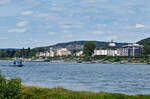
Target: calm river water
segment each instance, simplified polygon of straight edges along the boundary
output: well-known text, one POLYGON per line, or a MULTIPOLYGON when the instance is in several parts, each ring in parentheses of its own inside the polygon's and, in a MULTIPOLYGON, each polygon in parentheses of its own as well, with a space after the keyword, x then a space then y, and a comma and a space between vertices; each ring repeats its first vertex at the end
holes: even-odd
POLYGON ((59 86, 64 88, 73 90, 78 91, 88 91, 97 92, 102 91, 116 93, 137 94, 150 94, 150 65, 140 65, 110 64, 92 64, 72 63, 58 63, 38 62, 25 62, 23 67, 11 67, 6 65, 10 62, 8 61, 0 61, 0 69, 2 70, 2 74, 6 76, 7 79, 18 77, 22 79, 22 83, 25 85, 32 85, 49 88, 59 87, 59 86))

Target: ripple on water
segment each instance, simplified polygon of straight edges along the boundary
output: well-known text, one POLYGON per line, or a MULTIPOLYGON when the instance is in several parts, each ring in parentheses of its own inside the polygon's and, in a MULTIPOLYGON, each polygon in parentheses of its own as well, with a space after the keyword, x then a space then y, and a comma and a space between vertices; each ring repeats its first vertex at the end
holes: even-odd
POLYGON ((3 75, 5 75, 7 79, 12 79, 10 78, 18 77, 22 79, 22 83, 26 85, 33 85, 42 87, 51 88, 60 86, 65 88, 68 89, 79 91, 92 91, 96 92, 101 91, 117 93, 136 94, 150 94, 150 66, 148 65, 144 65, 114 64, 89 64, 69 63, 58 63, 38 62, 27 62, 23 64, 26 66, 20 67, 10 67, 6 65, 10 62, 6 61, 0 61, 0 68, 2 71, 3 75))

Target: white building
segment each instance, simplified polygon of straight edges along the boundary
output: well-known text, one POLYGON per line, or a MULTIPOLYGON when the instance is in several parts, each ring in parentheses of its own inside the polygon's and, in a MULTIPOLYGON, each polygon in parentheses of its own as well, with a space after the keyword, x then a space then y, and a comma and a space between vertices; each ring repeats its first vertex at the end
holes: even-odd
POLYGON ((94 50, 94 56, 118 56, 118 53, 116 49, 106 49, 108 48, 104 49, 94 50))
POLYGON ((78 51, 80 52, 76 52, 76 56, 83 56, 83 51, 78 51))
POLYGON ((108 49, 107 52, 107 56, 118 56, 120 54, 117 53, 117 49, 108 49))
POLYGON ((58 50, 57 48, 56 55, 57 56, 66 56, 71 55, 71 51, 68 51, 67 48, 59 48, 58 50))
POLYGON ((45 56, 45 52, 38 52, 37 54, 36 52, 36 57, 41 57, 45 56))
POLYGON ((38 57, 43 57, 41 56, 48 57, 61 56, 66 56, 71 55, 71 51, 69 51, 65 48, 54 49, 50 48, 50 50, 43 52, 39 52, 35 55, 38 57))
POLYGON ((116 50, 116 45, 113 41, 109 43, 107 48, 105 48, 97 50, 94 51, 94 55, 103 56, 118 56, 117 49, 116 50))
POLYGON ((56 51, 52 48, 50 48, 49 53, 49 57, 54 57, 56 55, 56 51))
POLYGON ((107 56, 107 52, 108 53, 106 49, 100 49, 98 50, 94 50, 94 56, 107 56))
POLYGON ((105 48, 97 50, 94 51, 94 55, 105 56, 141 56, 142 54, 142 46, 138 44, 131 44, 123 46, 119 48, 114 47, 116 46, 116 44, 111 42, 110 44, 109 42, 109 47, 104 49, 105 48))

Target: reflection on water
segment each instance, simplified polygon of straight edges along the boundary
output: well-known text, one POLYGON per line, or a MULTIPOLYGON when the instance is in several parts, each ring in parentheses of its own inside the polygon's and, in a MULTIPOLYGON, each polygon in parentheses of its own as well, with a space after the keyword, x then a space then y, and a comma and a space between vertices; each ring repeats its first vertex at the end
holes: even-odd
POLYGON ((27 62, 23 64, 26 66, 20 67, 11 67, 7 65, 10 62, 6 61, 0 61, 0 69, 2 70, 2 74, 6 76, 7 79, 18 77, 22 79, 22 83, 26 85, 34 85, 42 87, 46 87, 51 88, 60 86, 68 89, 80 91, 92 91, 96 92, 101 91, 117 93, 136 94, 150 94, 150 65, 134 65, 114 64, 89 64, 69 63, 57 63, 37 62, 27 62))

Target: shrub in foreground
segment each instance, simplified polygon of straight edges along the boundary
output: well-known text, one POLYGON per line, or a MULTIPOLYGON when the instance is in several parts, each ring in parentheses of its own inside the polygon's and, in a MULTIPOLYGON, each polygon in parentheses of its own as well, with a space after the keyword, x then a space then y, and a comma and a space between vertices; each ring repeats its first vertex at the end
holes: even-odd
POLYGON ((4 76, 1 75, 1 72, 0 75, 0 99, 21 99, 21 94, 22 96, 21 91, 21 80, 17 78, 16 79, 6 80, 4 76))

